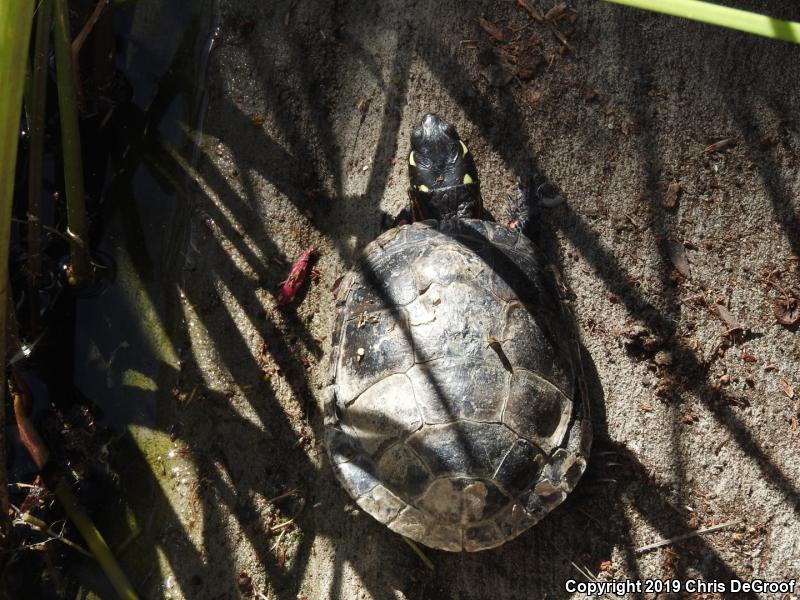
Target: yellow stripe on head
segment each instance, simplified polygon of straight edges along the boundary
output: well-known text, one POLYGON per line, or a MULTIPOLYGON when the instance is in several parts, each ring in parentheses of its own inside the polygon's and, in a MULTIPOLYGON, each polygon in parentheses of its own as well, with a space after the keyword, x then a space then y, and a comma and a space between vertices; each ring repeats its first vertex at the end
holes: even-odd
POLYGON ((412 150, 409 156, 409 164, 412 166, 416 166, 416 165, 414 157, 414 153, 412 150))
POLYGON ((427 185, 422 184, 418 186, 418 190, 421 192, 422 192, 426 193, 430 191, 427 185))
POLYGON ((473 180, 471 176, 467 173, 465 173, 463 179, 463 184, 472 184, 473 182, 473 180))
POLYGON ((459 140, 460 143, 463 150, 463 155, 465 156, 469 153, 468 148, 462 140, 459 140))

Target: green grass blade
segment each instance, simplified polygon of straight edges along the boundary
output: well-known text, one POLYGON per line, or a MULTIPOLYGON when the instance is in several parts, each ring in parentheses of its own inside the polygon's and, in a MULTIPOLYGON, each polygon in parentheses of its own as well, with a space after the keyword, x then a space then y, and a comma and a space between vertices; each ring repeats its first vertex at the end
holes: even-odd
POLYGON ((697 0, 605 0, 612 3, 657 12, 741 31, 778 40, 786 41, 800 44, 800 23, 773 18, 768 16, 697 0))
POLYGON ((85 205, 83 173, 76 92, 72 63, 70 30, 67 4, 66 0, 54 0, 54 43, 56 62, 56 71, 59 105, 68 219, 68 233, 70 238, 71 252, 72 282, 80 284, 88 281, 90 277, 87 237, 87 222, 85 205))
POLYGON ((71 520, 75 525, 101 567, 110 580, 116 592, 122 600, 137 600, 138 597, 129 581, 119 565, 101 534, 80 506, 72 492, 63 481, 59 481, 55 489, 55 493, 71 520))
MULTIPOLYGON (((0 0, 0 358, 5 368, 7 317, 7 308, 10 291, 8 266, 10 233, 19 131, 25 76, 33 15, 35 3, 27 0, 19 1, 0 0)), ((6 385, 4 375, 0 381, 0 466, 0 509, 3 518, 8 514, 5 505, 6 494, 5 467, 5 441, 3 437, 4 426, 6 385)))

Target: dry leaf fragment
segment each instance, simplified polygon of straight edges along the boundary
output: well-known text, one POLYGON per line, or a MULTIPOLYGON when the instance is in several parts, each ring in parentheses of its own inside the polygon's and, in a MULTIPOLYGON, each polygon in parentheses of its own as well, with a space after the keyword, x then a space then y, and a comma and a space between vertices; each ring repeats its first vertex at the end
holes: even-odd
POLYGON ((744 330, 744 328, 722 304, 716 304, 715 306, 717 313, 721 320, 725 323, 728 333, 740 332, 744 330))
POLYGON ((690 267, 683 244, 668 240, 666 245, 668 256, 678 272, 687 279, 691 277, 690 267))
POLYGON ((567 4, 563 2, 558 4, 549 10, 544 16, 544 21, 552 21, 556 20, 566 12, 567 8, 567 4))
POLYGON ((781 381, 783 389, 783 393, 790 399, 793 399, 795 395, 795 391, 793 386, 786 381, 782 379, 781 381))
POLYGON ((279 566, 282 567, 285 565, 286 555, 286 548, 281 544, 277 549, 276 557, 276 561, 279 566))
POLYGON ((598 99, 600 95, 597 89, 591 88, 586 88, 583 95, 586 102, 591 102, 598 99))
POLYGON ((537 103, 543 98, 543 93, 539 90, 529 90, 527 94, 528 100, 533 103, 537 103))
POLYGON ((739 140, 735 137, 731 137, 729 138, 725 138, 709 145, 705 148, 704 152, 707 154, 715 153, 716 152, 720 152, 728 148, 737 144, 739 140))
POLYGON ((749 363, 757 362, 757 358, 748 350, 746 349, 742 349, 742 359, 746 362, 751 362, 749 363))
POLYGON ((516 0, 518 5, 526 11, 535 21, 540 22, 544 21, 544 16, 542 12, 536 7, 532 5, 526 0, 516 0))
POLYGON ((669 366, 673 364, 674 358, 671 352, 663 350, 657 352, 654 359, 655 363, 659 366, 669 366))
POLYGON ((528 81, 534 78, 538 73, 545 62, 543 55, 532 53, 527 53, 520 57, 517 64, 517 74, 521 80, 528 81))
POLYGON ((662 205, 666 208, 674 208, 677 204, 682 191, 682 188, 679 182, 671 182, 668 187, 666 193, 662 198, 662 205))
POLYGON ((363 115, 368 112, 371 101, 371 98, 365 97, 361 97, 356 103, 355 108, 363 115))
POLYGON ((760 138, 759 144, 762 149, 765 149, 770 147, 777 143, 778 139, 778 135, 775 131, 771 131, 760 138))
POLYGON ((496 25, 482 17, 479 17, 478 21, 481 28, 487 33, 498 41, 503 42, 505 41, 505 35, 501 29, 496 25))
POLYGON ((774 313, 778 322, 786 326, 793 326, 800 322, 800 302, 797 298, 790 296, 776 302, 774 306, 774 313))
POLYGON ((617 571, 616 567, 611 560, 603 560, 600 564, 599 571, 613 573, 617 571))

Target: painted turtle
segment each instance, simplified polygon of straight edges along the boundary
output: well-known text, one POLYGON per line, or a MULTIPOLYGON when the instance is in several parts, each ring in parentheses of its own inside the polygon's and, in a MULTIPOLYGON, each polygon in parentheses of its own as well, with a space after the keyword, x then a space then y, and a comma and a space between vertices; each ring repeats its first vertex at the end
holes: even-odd
POLYGON ((495 547, 517 536, 562 502, 584 472, 591 442, 587 395, 580 362, 580 349, 576 329, 536 246, 523 233, 529 218, 527 195, 519 193, 521 209, 512 227, 477 218, 482 212, 478 176, 469 150, 451 125, 430 113, 413 132, 409 159, 411 212, 415 222, 388 230, 367 246, 359 266, 345 277, 339 289, 332 357, 332 391, 325 405, 326 444, 335 475, 361 508, 396 532, 432 547, 452 551, 474 551, 495 547))

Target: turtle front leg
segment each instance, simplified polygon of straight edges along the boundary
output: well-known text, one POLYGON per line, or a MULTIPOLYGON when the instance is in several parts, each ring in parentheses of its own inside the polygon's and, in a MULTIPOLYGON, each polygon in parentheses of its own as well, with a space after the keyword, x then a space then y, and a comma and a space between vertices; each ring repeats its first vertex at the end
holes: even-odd
POLYGON ((459 219, 480 218, 481 211, 479 202, 477 202, 474 198, 458 205, 457 216, 459 219))
POLYGON ((509 228, 522 233, 528 235, 531 221, 533 216, 538 212, 538 208, 531 198, 528 188, 524 187, 519 182, 514 197, 507 196, 507 200, 511 206, 511 219, 508 224, 509 228))
POLYGON ((562 201, 560 194, 556 188, 547 181, 537 187, 535 193, 531 193, 530 189, 519 183, 514 198, 507 196, 508 200, 511 205, 511 219, 508 224, 509 228, 522 232, 530 237, 532 224, 540 214, 542 207, 550 208, 559 205, 562 201))

